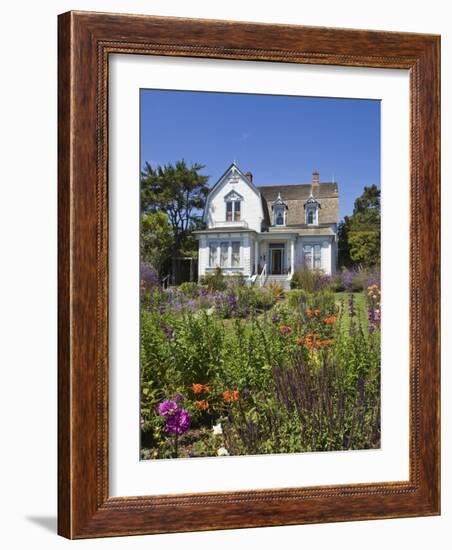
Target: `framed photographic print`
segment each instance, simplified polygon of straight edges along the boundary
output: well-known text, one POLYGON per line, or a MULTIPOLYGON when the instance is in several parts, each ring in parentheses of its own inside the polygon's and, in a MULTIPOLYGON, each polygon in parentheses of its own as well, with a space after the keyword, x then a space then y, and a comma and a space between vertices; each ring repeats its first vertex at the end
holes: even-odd
POLYGON ((439 36, 81 12, 68 12, 59 19, 59 534, 77 538, 432 515, 440 513, 439 455, 439 36))

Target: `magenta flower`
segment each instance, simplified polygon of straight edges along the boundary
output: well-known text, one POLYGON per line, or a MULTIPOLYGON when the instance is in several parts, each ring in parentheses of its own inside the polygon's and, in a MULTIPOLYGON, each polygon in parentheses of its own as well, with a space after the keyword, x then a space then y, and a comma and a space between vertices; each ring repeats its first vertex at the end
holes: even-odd
POLYGON ((188 411, 182 408, 179 408, 176 402, 172 400, 166 400, 159 404, 158 410, 160 415, 165 417, 166 421, 165 426, 165 430, 176 435, 180 435, 184 433, 189 429, 191 420, 188 411))
POLYGON ((189 414, 187 410, 180 408, 178 408, 174 414, 167 417, 166 421, 165 430, 168 432, 175 434, 180 435, 186 432, 189 428, 191 423, 189 414))
POLYGON ((178 408, 178 407, 175 401, 170 400, 166 400, 161 403, 160 403, 158 407, 159 413, 162 416, 167 417, 173 415, 178 408))

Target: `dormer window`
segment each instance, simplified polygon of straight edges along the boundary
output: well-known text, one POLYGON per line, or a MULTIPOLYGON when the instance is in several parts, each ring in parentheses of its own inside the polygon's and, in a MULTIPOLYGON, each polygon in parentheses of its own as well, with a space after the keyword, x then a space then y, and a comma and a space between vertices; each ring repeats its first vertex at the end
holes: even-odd
POLYGON ((286 226, 287 205, 282 199, 280 194, 278 194, 278 198, 274 201, 272 205, 273 219, 273 226, 286 226))
POLYGON ((312 208, 307 209, 307 213, 306 215, 307 219, 306 221, 308 225, 316 225, 317 211, 317 210, 318 209, 310 207, 312 208))
POLYGON ((318 225, 318 212, 320 205, 318 201, 311 195, 304 205, 305 211, 305 223, 308 225, 318 225))
POLYGON ((226 207, 226 221, 230 222, 235 221, 241 221, 241 203, 243 199, 239 194, 235 192, 231 192, 225 197, 226 207))

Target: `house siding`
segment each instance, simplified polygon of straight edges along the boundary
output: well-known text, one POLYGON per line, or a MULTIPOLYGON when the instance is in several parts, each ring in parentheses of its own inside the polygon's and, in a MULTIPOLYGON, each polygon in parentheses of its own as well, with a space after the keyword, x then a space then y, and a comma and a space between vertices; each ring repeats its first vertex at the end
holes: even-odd
POLYGON ((247 277, 256 272, 256 246, 258 246, 257 262, 262 268, 265 263, 270 268, 269 243, 285 243, 284 268, 291 268, 291 259, 292 241, 294 245, 294 269, 298 270, 304 267, 303 245, 321 245, 321 269, 327 274, 334 274, 336 269, 337 253, 337 227, 339 208, 337 183, 301 184, 281 186, 255 187, 251 180, 246 177, 233 163, 212 189, 207 201, 204 219, 208 229, 195 233, 199 241, 199 258, 198 269, 200 278, 214 267, 209 265, 209 242, 229 241, 228 266, 222 266, 225 273, 235 273, 240 272, 247 277), (232 191, 241 196, 241 215, 239 221, 226 222, 226 204, 225 197, 232 191), (287 206, 286 227, 272 227, 272 217, 271 206, 281 194, 280 198, 287 206), (312 196, 317 200, 320 206, 316 225, 307 226, 305 216, 305 203, 312 196), (240 241, 240 266, 231 267, 231 245, 232 241, 240 241))

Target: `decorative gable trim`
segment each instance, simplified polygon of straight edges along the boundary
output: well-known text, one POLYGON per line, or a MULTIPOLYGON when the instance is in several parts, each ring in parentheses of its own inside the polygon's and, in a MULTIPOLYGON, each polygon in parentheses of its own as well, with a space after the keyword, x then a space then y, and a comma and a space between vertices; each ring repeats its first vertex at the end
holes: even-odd
MULTIPOLYGON (((214 185, 211 189, 207 197, 204 211, 203 216, 203 222, 206 222, 207 218, 207 213, 209 209, 210 205, 211 198, 229 175, 235 176, 238 182, 241 177, 256 194, 261 199, 261 194, 258 188, 254 184, 240 169, 234 161, 227 169, 214 185)), ((262 213, 261 213, 263 218, 263 211, 262 213)))
POLYGON ((240 201, 244 200, 242 195, 241 195, 234 190, 232 190, 224 196, 224 198, 225 202, 230 201, 240 201))

